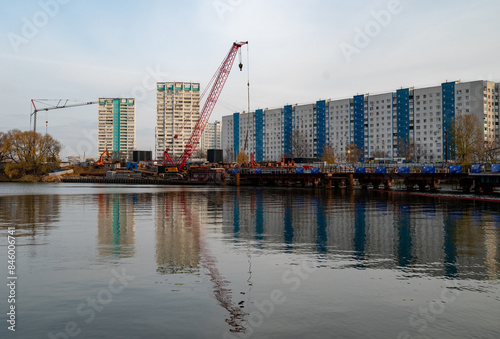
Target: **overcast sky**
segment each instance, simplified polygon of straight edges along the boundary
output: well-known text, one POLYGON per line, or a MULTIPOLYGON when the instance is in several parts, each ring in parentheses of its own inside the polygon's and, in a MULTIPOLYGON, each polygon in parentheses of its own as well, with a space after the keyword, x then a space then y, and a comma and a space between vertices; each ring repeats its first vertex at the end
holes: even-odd
MULTIPOLYGON (((154 151, 154 129, 156 117, 155 81, 200 81, 203 90, 234 41, 248 41, 249 65, 247 65, 247 47, 243 49, 244 73, 235 65, 210 120, 220 120, 222 116, 247 109, 247 66, 250 70, 251 110, 288 104, 313 102, 320 99, 351 97, 359 93, 381 93, 404 87, 427 87, 454 80, 470 81, 482 79, 500 82, 500 19, 500 0, 460 0, 436 1, 426 0, 374 1, 302 0, 177 0, 145 1, 61 0, 15 1, 1 0, 0 41, 1 109, 0 132, 16 128, 28 131, 30 125, 31 99, 68 99, 93 102, 100 97, 133 97, 137 99, 136 117, 137 149, 154 151)), ((97 155, 97 105, 39 112, 37 130, 44 133, 48 122, 48 132, 65 145, 62 155, 97 155)))

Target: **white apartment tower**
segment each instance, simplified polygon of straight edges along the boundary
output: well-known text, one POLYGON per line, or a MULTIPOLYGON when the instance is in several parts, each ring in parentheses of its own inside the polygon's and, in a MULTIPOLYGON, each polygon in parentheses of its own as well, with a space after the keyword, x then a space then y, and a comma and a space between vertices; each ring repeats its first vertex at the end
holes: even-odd
POLYGON ((205 127, 199 143, 198 148, 203 151, 210 149, 222 149, 222 125, 221 121, 217 121, 210 123, 209 121, 205 127))
POLYGON ((200 84, 188 82, 157 82, 157 117, 155 139, 155 147, 156 159, 163 159, 165 150, 169 149, 170 156, 174 159, 182 154, 200 114, 199 102, 200 96, 200 84), (174 138, 176 134, 178 137, 174 138))
POLYGON ((100 154, 104 153, 107 149, 114 159, 127 160, 132 159, 132 153, 135 148, 135 98, 99 98, 98 103, 98 150, 100 154))

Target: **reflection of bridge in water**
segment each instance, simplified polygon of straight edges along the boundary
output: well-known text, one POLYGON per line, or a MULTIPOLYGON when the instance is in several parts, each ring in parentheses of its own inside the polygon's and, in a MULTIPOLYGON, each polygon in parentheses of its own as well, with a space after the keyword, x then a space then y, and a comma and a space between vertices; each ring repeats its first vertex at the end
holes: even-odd
POLYGON ((392 195, 378 198, 376 193, 357 194, 343 191, 281 191, 280 195, 269 192, 240 190, 225 197, 223 231, 235 241, 250 240, 257 248, 297 253, 315 253, 319 258, 338 257, 352 261, 354 267, 387 268, 399 268, 428 275, 453 277, 462 276, 477 279, 498 279, 499 248, 498 227, 500 219, 497 214, 484 213, 482 208, 472 209, 471 204, 444 199, 434 201, 427 198, 392 195))

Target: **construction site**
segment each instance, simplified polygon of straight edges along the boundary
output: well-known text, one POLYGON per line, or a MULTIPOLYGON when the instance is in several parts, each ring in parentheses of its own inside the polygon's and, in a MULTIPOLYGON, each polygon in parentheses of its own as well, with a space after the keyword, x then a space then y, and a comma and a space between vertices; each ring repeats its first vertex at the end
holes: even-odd
MULTIPOLYGON (((255 161, 255 154, 250 151, 248 122, 243 144, 234 158, 236 162, 224 162, 222 149, 208 149, 206 159, 192 159, 230 73, 237 55, 239 54, 238 68, 242 72, 243 66, 241 48, 249 42, 234 42, 203 92, 199 94, 199 83, 158 83, 157 103, 158 107, 155 160, 150 152, 134 150, 135 142, 129 135, 135 136, 135 98, 101 98, 97 101, 74 103, 60 98, 55 105, 41 108, 36 106, 45 101, 32 99, 33 111, 29 119, 36 133, 37 112, 89 105, 99 104, 99 149, 100 155, 99 160, 53 171, 44 181, 56 181, 86 183, 109 183, 175 185, 232 185, 341 188, 351 189, 355 186, 390 189, 395 182, 405 186, 407 190, 437 190, 441 183, 455 183, 464 192, 468 192, 473 188, 476 193, 492 193, 500 183, 500 167, 496 165, 475 165, 464 167, 449 163, 433 164, 377 164, 355 163, 356 158, 344 163, 331 163, 318 158, 314 159, 285 158, 284 153, 280 161, 255 161), (185 91, 190 92, 189 97, 180 96, 176 100, 174 96, 185 91), (167 123, 165 111, 173 118, 167 123), (165 91, 169 91, 170 98, 165 91)), ((248 74, 247 85, 248 112, 250 112, 250 83, 248 74)))

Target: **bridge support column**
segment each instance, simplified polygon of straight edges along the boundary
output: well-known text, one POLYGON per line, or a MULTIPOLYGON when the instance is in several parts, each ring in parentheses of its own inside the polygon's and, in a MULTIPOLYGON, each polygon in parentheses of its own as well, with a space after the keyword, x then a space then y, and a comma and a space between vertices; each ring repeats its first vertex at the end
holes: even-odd
POLYGON ((430 185, 430 189, 433 191, 437 190, 438 186, 440 182, 439 180, 433 180, 430 185))
POLYGON ((332 188, 332 181, 331 179, 327 179, 325 184, 325 188, 330 189, 332 188))
POLYGON ((349 189, 353 189, 354 187, 354 177, 352 173, 351 173, 349 174, 348 175, 348 179, 347 188, 349 189))
POLYGON ((420 191, 425 191, 426 187, 426 183, 424 182, 420 182, 416 185, 418 185, 420 191))

